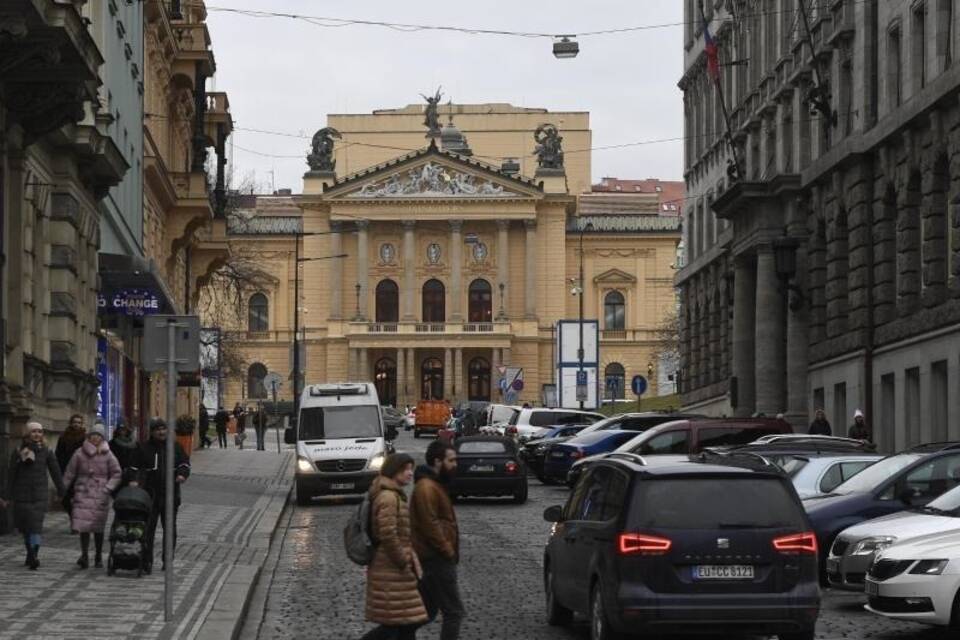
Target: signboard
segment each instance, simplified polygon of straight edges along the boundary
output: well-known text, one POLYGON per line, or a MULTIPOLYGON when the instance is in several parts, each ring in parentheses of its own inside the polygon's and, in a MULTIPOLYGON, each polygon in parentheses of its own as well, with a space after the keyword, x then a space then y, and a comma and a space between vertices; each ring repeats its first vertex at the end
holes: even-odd
POLYGON ((637 375, 632 378, 631 386, 633 393, 638 396, 642 396, 646 391, 648 387, 647 381, 645 377, 641 375, 637 375))
POLYGON ((500 383, 504 398, 504 403, 511 404, 515 402, 519 393, 523 388, 523 368, 507 366, 500 383))
POLYGON ((168 349, 168 327, 171 322, 178 325, 175 332, 175 344, 176 366, 178 372, 197 372, 200 368, 200 325, 198 316, 180 316, 156 315, 144 324, 144 337, 142 341, 141 366, 144 371, 165 371, 167 367, 168 349))
POLYGON ((123 289, 112 292, 108 291, 99 293, 97 302, 99 313, 132 316, 142 316, 159 314, 161 307, 161 298, 157 293, 143 289, 123 289))
POLYGON ((282 377, 277 372, 270 372, 263 380, 263 385, 267 393, 270 394, 279 393, 279 390, 283 383, 282 377))

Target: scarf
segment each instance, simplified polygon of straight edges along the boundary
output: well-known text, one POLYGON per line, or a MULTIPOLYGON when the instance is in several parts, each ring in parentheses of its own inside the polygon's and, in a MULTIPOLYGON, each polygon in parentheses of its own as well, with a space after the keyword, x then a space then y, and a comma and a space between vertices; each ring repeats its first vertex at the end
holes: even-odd
POLYGON ((119 433, 115 433, 112 442, 118 446, 127 449, 133 449, 138 445, 132 434, 128 433, 127 437, 122 437, 119 433))
POLYGON ((19 453, 20 461, 24 463, 31 463, 35 461, 38 453, 42 446, 31 442, 24 442, 18 452, 19 453))

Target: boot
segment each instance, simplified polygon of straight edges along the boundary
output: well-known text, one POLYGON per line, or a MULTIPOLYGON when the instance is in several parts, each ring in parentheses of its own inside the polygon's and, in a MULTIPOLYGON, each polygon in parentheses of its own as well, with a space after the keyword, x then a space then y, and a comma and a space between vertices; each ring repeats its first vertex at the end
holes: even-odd
POLYGON ((77 561, 76 565, 78 565, 80 569, 87 569, 89 565, 89 560, 88 555, 85 551, 77 561))
POLYGON ((32 548, 29 543, 25 543, 26 554, 26 558, 24 563, 24 567, 25 566, 29 567, 31 563, 32 552, 32 548))
POLYGON ((103 567, 102 558, 102 552, 98 551, 97 551, 95 555, 94 564, 95 568, 101 568, 103 567))
POLYGON ((31 570, 34 570, 38 569, 40 565, 38 557, 39 549, 39 545, 32 545, 30 548, 30 552, 28 556, 28 565, 31 570))
POLYGON ((94 533, 95 557, 95 561, 94 566, 97 568, 102 568, 103 565, 102 560, 102 550, 104 539, 103 533, 94 533))

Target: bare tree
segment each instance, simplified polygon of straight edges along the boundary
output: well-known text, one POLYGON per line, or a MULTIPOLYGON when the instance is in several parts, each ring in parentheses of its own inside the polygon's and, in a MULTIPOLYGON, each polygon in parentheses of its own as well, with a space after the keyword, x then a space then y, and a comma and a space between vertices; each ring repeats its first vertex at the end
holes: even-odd
POLYGON ((675 373, 680 361, 680 348, 681 328, 678 310, 674 306, 654 331, 654 342, 652 356, 660 367, 666 367, 670 373, 675 373))

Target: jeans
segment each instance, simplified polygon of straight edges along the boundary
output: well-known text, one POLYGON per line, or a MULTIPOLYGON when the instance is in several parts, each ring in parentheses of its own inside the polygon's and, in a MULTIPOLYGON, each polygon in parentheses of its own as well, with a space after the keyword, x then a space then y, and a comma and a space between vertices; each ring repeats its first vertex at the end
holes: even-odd
POLYGON ((227 434, 226 430, 221 430, 217 429, 218 442, 219 448, 227 448, 228 445, 227 440, 227 434))
POLYGON ((361 640, 415 640, 416 630, 419 625, 392 626, 380 625, 364 635, 361 640))
MULTIPOLYGON (((154 556, 153 551, 156 529, 158 522, 163 526, 165 536, 172 533, 172 537, 173 548, 176 549, 177 535, 177 531, 176 522, 179 505, 174 504, 174 519, 172 528, 168 528, 165 519, 165 506, 163 498, 159 496, 155 498, 153 508, 147 522, 144 535, 145 551, 148 566, 152 566, 154 556)), ((163 562, 165 563, 167 559, 163 556, 163 562)))
POLYGON ((256 427, 255 429, 257 448, 257 450, 265 450, 265 444, 266 428, 256 427))
POLYGON ((431 621, 436 618, 438 611, 442 613, 441 640, 457 640, 462 622, 465 615, 465 610, 460 597, 457 575, 457 565, 452 561, 441 559, 422 560, 423 577, 420 584, 421 593, 429 617, 431 621))

